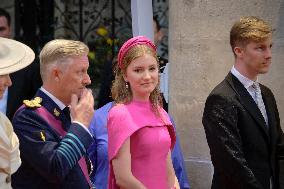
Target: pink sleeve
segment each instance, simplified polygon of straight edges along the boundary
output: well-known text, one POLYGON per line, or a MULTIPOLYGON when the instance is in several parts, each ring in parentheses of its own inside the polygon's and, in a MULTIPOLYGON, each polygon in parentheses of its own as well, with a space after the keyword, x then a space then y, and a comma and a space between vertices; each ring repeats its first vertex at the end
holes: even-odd
POLYGON ((165 110, 161 108, 161 114, 162 116, 165 121, 169 134, 171 138, 171 149, 172 151, 175 145, 176 139, 176 134, 175 129, 173 125, 174 123, 171 122, 171 119, 169 115, 165 110))
POLYGON ((110 161, 116 156, 118 152, 125 140, 129 137, 138 129, 135 125, 132 119, 124 105, 115 105, 110 111, 108 117, 107 125, 108 133, 108 153, 109 161, 110 161))

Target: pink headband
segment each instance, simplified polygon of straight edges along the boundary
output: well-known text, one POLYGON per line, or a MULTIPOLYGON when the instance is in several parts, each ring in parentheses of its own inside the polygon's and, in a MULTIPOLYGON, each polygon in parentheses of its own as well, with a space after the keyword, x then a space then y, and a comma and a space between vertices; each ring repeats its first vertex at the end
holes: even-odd
POLYGON ((129 50, 131 48, 134 46, 139 45, 146 45, 151 48, 155 51, 156 51, 156 47, 153 43, 152 41, 147 38, 143 36, 137 36, 132 38, 131 38, 123 44, 119 51, 118 58, 118 65, 121 70, 122 66, 122 62, 125 55, 129 50))

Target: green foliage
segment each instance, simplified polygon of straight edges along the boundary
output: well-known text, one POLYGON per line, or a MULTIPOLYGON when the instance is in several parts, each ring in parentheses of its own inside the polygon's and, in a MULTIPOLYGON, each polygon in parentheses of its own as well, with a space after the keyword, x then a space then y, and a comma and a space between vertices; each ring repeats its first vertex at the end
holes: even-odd
POLYGON ((93 90, 97 91, 100 87, 100 83, 101 81, 104 64, 109 61, 112 61, 113 55, 113 53, 116 54, 118 50, 119 43, 119 39, 112 39, 109 34, 108 30, 104 27, 99 27, 96 31, 96 36, 95 40, 87 44, 89 45, 90 51, 88 55, 89 59, 90 66, 89 67, 88 72, 92 82, 91 87, 93 90))

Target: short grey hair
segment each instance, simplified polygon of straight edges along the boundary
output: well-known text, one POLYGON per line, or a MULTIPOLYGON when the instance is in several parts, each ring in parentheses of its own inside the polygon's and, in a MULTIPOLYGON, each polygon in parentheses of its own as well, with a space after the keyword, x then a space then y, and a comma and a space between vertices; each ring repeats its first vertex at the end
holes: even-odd
POLYGON ((39 56, 40 60, 40 73, 43 81, 45 80, 46 76, 46 75, 53 66, 56 66, 60 64, 66 63, 66 60, 71 57, 76 57, 80 56, 87 55, 89 51, 89 49, 87 45, 80 41, 61 39, 56 39, 49 42, 45 45, 41 51, 39 56))

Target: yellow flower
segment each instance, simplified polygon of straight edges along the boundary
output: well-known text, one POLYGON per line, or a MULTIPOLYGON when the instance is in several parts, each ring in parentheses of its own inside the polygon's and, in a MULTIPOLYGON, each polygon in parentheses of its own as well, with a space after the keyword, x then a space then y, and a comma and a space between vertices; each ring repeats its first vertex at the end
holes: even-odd
POLYGON ((111 38, 107 38, 107 42, 106 40, 107 44, 109 44, 111 47, 113 44, 113 40, 111 38))
POLYGON ((92 60, 96 59, 95 58, 95 52, 89 52, 88 55, 88 57, 92 60))
POLYGON ((114 44, 118 44, 119 40, 118 39, 114 39, 114 44))
POLYGON ((107 29, 104 27, 99 27, 96 31, 97 34, 101 36, 106 36, 108 33, 107 29))

